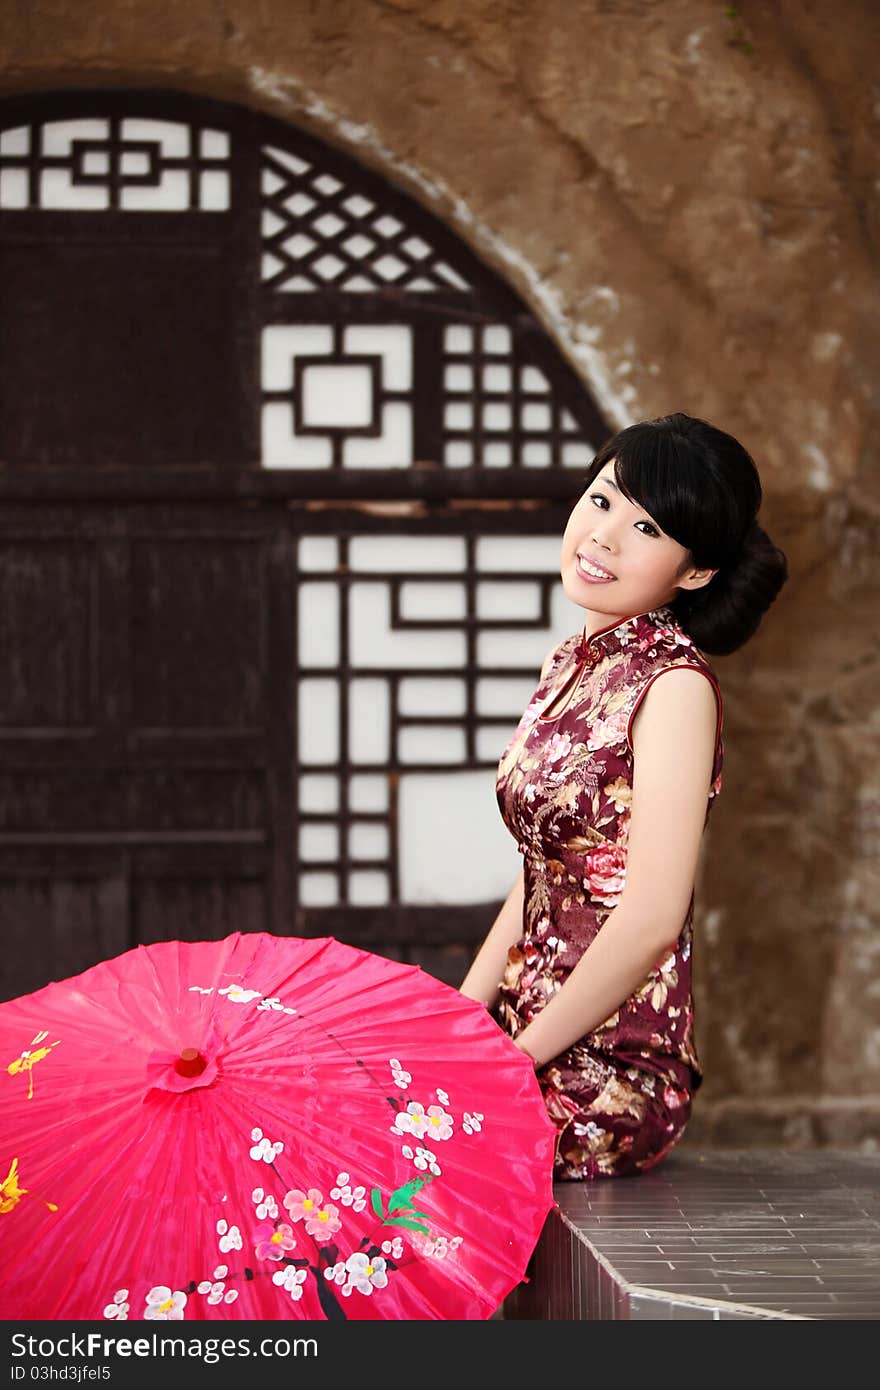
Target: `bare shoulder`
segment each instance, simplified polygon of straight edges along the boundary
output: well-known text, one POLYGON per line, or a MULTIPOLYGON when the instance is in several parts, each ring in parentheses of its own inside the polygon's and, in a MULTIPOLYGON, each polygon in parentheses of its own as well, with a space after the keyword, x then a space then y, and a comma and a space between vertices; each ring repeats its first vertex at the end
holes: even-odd
POLYGON ((715 692, 711 679, 699 669, 687 666, 669 668, 662 672, 652 681, 640 702, 632 724, 632 747, 670 738, 677 743, 714 743, 718 706, 715 692))

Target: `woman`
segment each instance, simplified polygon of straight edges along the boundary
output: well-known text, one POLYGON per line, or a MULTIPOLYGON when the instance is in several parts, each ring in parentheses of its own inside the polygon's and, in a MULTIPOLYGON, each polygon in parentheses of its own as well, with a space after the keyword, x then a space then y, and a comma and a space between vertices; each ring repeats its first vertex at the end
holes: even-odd
POLYGON ((682 1136, 702 1074, 694 1040, 690 969, 694 884, 702 833, 722 781, 722 693, 705 654, 729 654, 749 640, 788 576, 786 558, 756 522, 763 492, 754 462, 738 441, 702 420, 675 414, 624 428, 596 454, 561 541, 561 578, 566 595, 585 611, 584 631, 563 640, 546 656, 540 682, 499 764, 497 790, 501 812, 525 859, 522 870, 460 989, 486 1004, 531 1059, 549 1111, 559 1130, 554 1177, 574 1180, 633 1174, 655 1165, 682 1136))

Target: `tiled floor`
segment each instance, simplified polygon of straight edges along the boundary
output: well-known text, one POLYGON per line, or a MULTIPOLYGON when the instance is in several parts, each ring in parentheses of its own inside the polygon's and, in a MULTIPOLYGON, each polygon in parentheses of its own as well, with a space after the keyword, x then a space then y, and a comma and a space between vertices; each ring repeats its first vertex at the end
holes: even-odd
POLYGON ((838 1151, 689 1151, 683 1147, 672 1152, 656 1169, 635 1178, 556 1184, 559 1211, 551 1215, 532 1262, 530 1283, 521 1285, 505 1303, 504 1318, 873 1319, 880 1317, 880 1155, 838 1151))

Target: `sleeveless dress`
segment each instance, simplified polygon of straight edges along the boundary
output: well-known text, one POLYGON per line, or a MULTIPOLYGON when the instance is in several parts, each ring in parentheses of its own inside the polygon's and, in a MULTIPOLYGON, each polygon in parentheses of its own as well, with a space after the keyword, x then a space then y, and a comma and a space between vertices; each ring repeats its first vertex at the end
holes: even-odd
MULTIPOLYGON (((510 949, 494 1017, 515 1038, 557 992, 620 899, 625 880, 633 776, 632 721, 649 686, 666 670, 683 667, 700 670, 712 683, 717 699, 715 753, 704 828, 720 786, 723 757, 721 692, 713 670, 667 606, 613 624, 585 639, 582 632, 562 640, 545 663, 540 682, 499 762, 496 790, 501 814, 524 857, 524 916, 522 937, 510 949), (562 710, 542 719, 544 709, 558 710, 560 692, 574 691, 562 710)), ((535 1073, 558 1132, 554 1178, 585 1179, 636 1174, 653 1166, 681 1139, 702 1074, 694 1040, 691 956, 694 891, 676 944, 615 1013, 535 1073)))

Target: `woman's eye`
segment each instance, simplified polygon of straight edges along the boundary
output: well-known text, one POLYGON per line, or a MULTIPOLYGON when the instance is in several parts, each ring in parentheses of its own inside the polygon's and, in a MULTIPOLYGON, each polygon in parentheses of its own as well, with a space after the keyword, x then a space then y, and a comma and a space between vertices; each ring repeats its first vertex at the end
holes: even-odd
POLYGON ((649 534, 655 536, 659 536, 659 533, 652 523, 648 522, 641 523, 640 521, 639 525, 645 525, 650 529, 644 534, 649 534))
POLYGON ((590 494, 590 500, 596 501, 607 502, 607 498, 602 494, 590 494))

